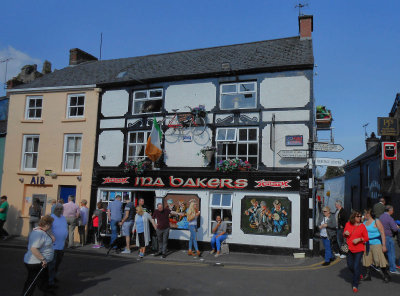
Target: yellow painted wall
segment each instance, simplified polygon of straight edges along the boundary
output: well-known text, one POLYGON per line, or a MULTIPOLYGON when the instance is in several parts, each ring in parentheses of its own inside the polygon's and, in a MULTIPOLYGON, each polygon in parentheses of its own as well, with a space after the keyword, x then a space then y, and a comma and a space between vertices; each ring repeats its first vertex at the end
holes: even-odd
MULTIPOLYGON (((58 197, 59 185, 69 185, 76 186, 76 203, 85 198, 90 203, 92 171, 95 147, 98 100, 98 93, 92 89, 88 90, 17 94, 10 94, 8 125, 4 162, 4 170, 1 191, 1 195, 7 195, 10 207, 5 228, 13 235, 27 235, 29 231, 29 222, 28 211, 31 201, 26 203, 26 197, 30 197, 34 194, 47 194, 47 202, 58 197), (82 142, 80 171, 72 173, 63 171, 64 134, 82 134, 82 142), (23 138, 25 134, 40 134, 37 171, 33 172, 21 171, 21 164, 23 144, 23 138), (85 103, 84 118, 78 119, 66 119, 68 94, 85 94, 85 103), (25 112, 26 98, 30 95, 43 95, 42 121, 25 120, 25 112), (32 177, 45 176, 45 186, 35 185, 30 185, 32 177), (45 170, 51 170, 58 175, 56 179, 45 175, 45 170), (81 176, 81 181, 78 180, 77 176, 81 176)), ((45 213, 50 213, 51 205, 47 204, 45 213)))

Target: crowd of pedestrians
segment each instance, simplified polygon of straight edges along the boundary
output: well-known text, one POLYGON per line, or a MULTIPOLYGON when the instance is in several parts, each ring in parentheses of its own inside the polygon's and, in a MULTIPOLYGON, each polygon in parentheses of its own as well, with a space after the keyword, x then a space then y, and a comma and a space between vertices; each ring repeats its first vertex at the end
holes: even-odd
POLYGON ((336 201, 336 211, 333 215, 329 207, 322 208, 323 216, 319 224, 320 234, 325 250, 325 261, 322 265, 327 266, 334 260, 336 255, 347 259, 347 265, 352 274, 352 286, 353 292, 358 292, 359 281, 370 281, 372 268, 377 270, 382 276, 384 282, 390 282, 390 275, 400 275, 399 268, 396 264, 395 243, 394 237, 399 231, 399 226, 392 217, 394 210, 392 206, 386 204, 385 199, 381 198, 379 202, 374 205, 373 209, 367 209, 363 212, 354 210, 346 223, 346 215, 340 201, 336 201), (362 266, 365 270, 365 275, 362 274, 362 266))

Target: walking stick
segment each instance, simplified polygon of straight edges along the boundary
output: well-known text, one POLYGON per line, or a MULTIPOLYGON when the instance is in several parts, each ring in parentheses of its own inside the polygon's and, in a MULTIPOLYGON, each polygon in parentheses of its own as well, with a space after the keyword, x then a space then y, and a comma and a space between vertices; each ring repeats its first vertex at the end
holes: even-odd
POLYGON ((24 294, 24 296, 26 296, 27 295, 29 291, 32 287, 41 273, 44 269, 44 267, 42 267, 32 282, 24 294))

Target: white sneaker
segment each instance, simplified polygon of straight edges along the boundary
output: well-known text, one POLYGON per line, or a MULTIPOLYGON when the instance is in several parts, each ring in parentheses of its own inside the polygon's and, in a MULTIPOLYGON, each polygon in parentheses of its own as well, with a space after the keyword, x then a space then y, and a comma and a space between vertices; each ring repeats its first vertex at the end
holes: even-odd
POLYGON ((346 257, 346 255, 343 254, 338 257, 341 259, 347 258, 346 257))
POLYGON ((340 257, 340 254, 339 253, 335 253, 333 254, 337 257, 340 257))
POLYGON ((400 275, 400 272, 397 270, 393 271, 390 271, 391 274, 395 274, 400 275))
POLYGON ((128 249, 123 249, 125 250, 120 253, 122 254, 129 254, 132 252, 128 249))

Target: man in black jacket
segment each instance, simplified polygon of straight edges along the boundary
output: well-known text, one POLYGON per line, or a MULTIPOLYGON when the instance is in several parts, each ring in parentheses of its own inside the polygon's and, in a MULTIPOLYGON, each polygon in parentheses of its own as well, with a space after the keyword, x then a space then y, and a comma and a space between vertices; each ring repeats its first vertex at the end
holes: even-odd
MULTIPOLYGON (((343 231, 345 226, 347 222, 347 217, 344 209, 342 206, 342 201, 338 199, 335 203, 336 210, 335 214, 337 229, 337 242, 339 246, 339 250, 344 241, 343 236, 343 231)), ((341 256, 339 257, 343 259, 347 256, 344 254, 337 253, 336 256, 341 256)))

